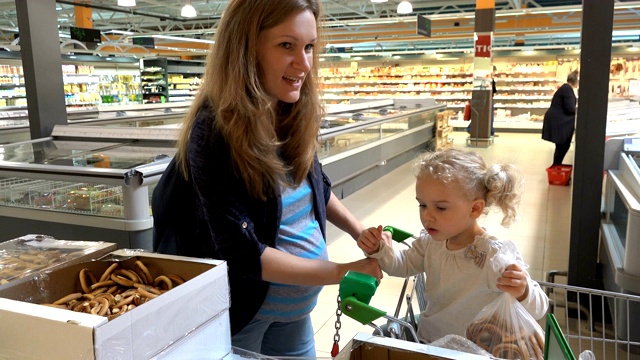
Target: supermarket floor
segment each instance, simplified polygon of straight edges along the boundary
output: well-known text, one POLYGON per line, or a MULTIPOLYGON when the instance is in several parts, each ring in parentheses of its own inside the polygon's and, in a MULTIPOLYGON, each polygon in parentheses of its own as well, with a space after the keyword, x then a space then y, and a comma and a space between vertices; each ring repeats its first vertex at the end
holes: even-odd
MULTIPOLYGON (((482 225, 498 237, 514 240, 529 267, 528 271, 535 280, 543 280, 548 270, 566 270, 568 266, 570 225, 571 186, 554 186, 548 184, 545 168, 550 165, 555 145, 540 139, 539 133, 500 133, 491 147, 466 147, 466 132, 453 132, 454 147, 472 150, 481 154, 487 162, 506 161, 519 166, 525 178, 525 191, 520 209, 520 220, 509 228, 500 227, 500 213, 493 212, 481 220, 482 225)), ((421 230, 415 197, 412 168, 410 163, 398 168, 342 201, 366 226, 392 225, 416 234, 421 230)), ((316 334, 316 348, 318 358, 329 358, 335 332, 338 285, 325 286, 319 297, 318 304, 311 315, 316 334)), ((328 231, 328 248, 330 259, 337 262, 350 262, 364 257, 354 240, 329 224, 328 231)), ((404 279, 385 276, 370 304, 391 314, 395 309, 404 279)), ((342 315, 340 334, 340 348, 347 344, 357 332, 371 333, 374 329, 342 315)), ((574 153, 573 144, 564 162, 572 164, 574 153)))

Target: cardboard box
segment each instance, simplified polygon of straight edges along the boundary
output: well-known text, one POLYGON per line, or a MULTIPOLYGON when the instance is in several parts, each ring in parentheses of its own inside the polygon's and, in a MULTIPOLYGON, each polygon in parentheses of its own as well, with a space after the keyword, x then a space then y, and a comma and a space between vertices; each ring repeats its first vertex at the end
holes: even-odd
POLYGON ((362 333, 357 333, 355 337, 346 345, 334 359, 337 360, 453 360, 485 360, 489 358, 472 354, 428 345, 388 338, 362 333))
POLYGON ((211 320, 170 346, 151 360, 173 360, 196 359, 221 359, 228 355, 231 351, 230 324, 229 311, 225 311, 217 317, 211 320))
POLYGON ((30 234, 0 243, 0 289, 17 281, 26 281, 41 273, 63 266, 98 258, 117 249, 117 244, 105 242, 57 240, 45 235, 30 234))
MULTIPOLYGON (((229 310, 229 292, 226 263, 222 261, 172 256, 128 250, 119 250, 110 254, 108 258, 68 266, 54 270, 45 277, 18 284, 0 291, 0 317, 2 321, 0 328, 0 358, 13 359, 150 359, 187 336, 209 321, 218 317, 229 310), (103 317, 35 304, 52 302, 68 294, 79 291, 79 273, 82 268, 88 268, 95 274, 102 274, 113 261, 120 261, 123 267, 128 268, 138 259, 143 261, 153 276, 172 273, 181 276, 188 281, 152 300, 110 321, 103 317)), ((210 341, 230 341, 229 331, 210 341)))

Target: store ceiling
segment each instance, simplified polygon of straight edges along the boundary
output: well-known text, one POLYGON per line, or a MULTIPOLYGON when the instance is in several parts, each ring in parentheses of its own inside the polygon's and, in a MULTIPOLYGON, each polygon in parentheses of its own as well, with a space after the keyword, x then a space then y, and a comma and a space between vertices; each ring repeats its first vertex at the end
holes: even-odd
MULTIPOLYGON (((408 15, 398 16, 396 8, 400 0, 390 0, 385 3, 373 3, 369 0, 323 0, 327 20, 324 24, 324 34, 329 43, 328 52, 419 52, 445 50, 471 49, 474 23, 475 0, 410 0, 414 11, 408 15), (416 34, 416 14, 424 15, 432 20, 432 38, 416 34)), ((181 9, 187 0, 136 0, 136 6, 131 8, 117 6, 117 0, 55 0, 62 43, 68 35, 70 26, 76 26, 74 6, 80 6, 91 9, 92 26, 111 38, 109 44, 103 43, 103 47, 115 44, 124 52, 132 48, 132 37, 169 35, 178 37, 185 40, 155 38, 156 51, 198 54, 190 49, 205 52, 208 45, 189 41, 194 38, 210 40, 228 1, 196 0, 191 1, 197 12, 197 17, 189 19, 180 16, 181 9)), ((496 0, 496 27, 494 47, 512 47, 523 42, 528 47, 579 46, 582 0, 496 0)), ((640 43, 640 1, 617 0, 613 26, 617 32, 625 31, 626 36, 618 35, 614 41, 640 43)), ((18 29, 16 17, 15 0, 0 0, 0 42, 6 45, 13 43, 18 29)))

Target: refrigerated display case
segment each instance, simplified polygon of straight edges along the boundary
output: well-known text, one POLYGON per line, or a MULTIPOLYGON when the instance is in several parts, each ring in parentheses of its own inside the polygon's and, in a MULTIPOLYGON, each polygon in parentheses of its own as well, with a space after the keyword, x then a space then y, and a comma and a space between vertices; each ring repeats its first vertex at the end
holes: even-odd
POLYGON ((159 128, 123 128, 57 125, 51 137, 0 146, 0 222, 4 240, 17 237, 25 233, 40 233, 63 239, 74 239, 115 242, 122 248, 138 248, 151 250, 153 222, 150 210, 150 198, 154 187, 175 151, 176 130, 159 128))
MULTIPOLYGON (((25 233, 43 233, 59 238, 117 242, 118 247, 152 249, 153 220, 150 211, 150 197, 157 182, 175 151, 179 120, 183 115, 175 111, 167 115, 158 103, 157 114, 145 117, 116 116, 111 119, 99 121, 79 121, 73 125, 56 126, 51 137, 47 138, 0 145, 0 226, 6 230, 3 234, 7 240, 25 233), (173 116, 175 124, 157 124, 173 116), (91 126, 90 123, 105 125, 111 122, 111 126, 91 126)), ((339 196, 344 197, 398 166, 414 158, 417 153, 426 149, 434 134, 435 117, 445 106, 426 101, 393 99, 330 107, 320 133, 318 155, 339 196)))
MULTIPOLYGON (((68 125, 91 125, 125 127, 172 126, 176 126, 188 111, 191 101, 182 102, 155 104, 139 104, 98 106, 67 109, 68 125)), ((30 140, 30 130, 27 110, 13 110, 11 111, 0 111, 0 144, 5 144, 30 140)))
POLYGON ((434 127, 437 113, 445 109, 446 105, 436 103, 431 99, 400 99, 369 101, 355 99, 349 104, 339 104, 328 107, 319 136, 320 144, 318 155, 324 170, 332 181, 334 193, 342 199, 399 166, 415 158, 417 154, 428 149, 434 136, 434 127))

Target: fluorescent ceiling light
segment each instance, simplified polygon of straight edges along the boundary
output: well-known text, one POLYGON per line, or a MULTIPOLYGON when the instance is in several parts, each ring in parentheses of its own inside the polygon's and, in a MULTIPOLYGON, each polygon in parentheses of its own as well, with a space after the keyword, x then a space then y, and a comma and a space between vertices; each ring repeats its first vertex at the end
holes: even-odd
POLYGON ((182 41, 187 42, 195 42, 212 44, 216 42, 213 40, 202 39, 188 38, 175 36, 163 35, 153 35, 150 37, 156 38, 170 40, 182 41))
POLYGON ((413 12, 412 4, 408 1, 405 0, 400 2, 397 7, 397 13, 400 14, 408 14, 412 12, 413 12))
POLYGON ((197 13, 194 7, 189 3, 185 4, 187 5, 184 5, 181 11, 181 16, 189 18, 198 16, 197 15, 197 13))
POLYGON ((109 30, 103 33, 106 34, 115 34, 128 35, 132 35, 136 33, 130 31, 114 30, 109 30))
POLYGON ((381 3, 386 2, 389 0, 371 0, 372 3, 381 3))
POLYGON ((118 0, 117 4, 118 6, 131 7, 136 6, 136 0, 118 0))

